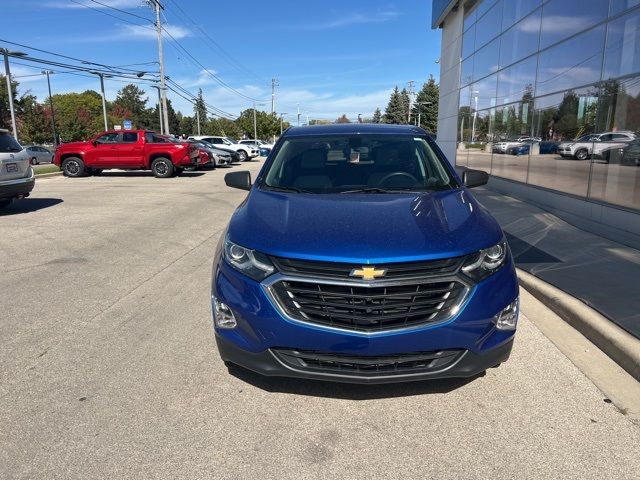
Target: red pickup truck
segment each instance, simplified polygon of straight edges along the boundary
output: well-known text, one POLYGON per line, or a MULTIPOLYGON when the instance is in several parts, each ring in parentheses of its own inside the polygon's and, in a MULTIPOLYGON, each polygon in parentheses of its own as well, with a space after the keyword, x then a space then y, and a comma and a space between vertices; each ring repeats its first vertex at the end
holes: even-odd
POLYGON ((201 161, 198 149, 189 143, 173 142, 151 131, 139 130, 120 131, 107 131, 86 142, 74 142, 61 144, 55 152, 54 163, 61 168, 65 176, 74 177, 101 173, 103 169, 142 169, 151 170, 154 175, 159 178, 165 178, 181 173, 185 167, 199 166, 201 161))

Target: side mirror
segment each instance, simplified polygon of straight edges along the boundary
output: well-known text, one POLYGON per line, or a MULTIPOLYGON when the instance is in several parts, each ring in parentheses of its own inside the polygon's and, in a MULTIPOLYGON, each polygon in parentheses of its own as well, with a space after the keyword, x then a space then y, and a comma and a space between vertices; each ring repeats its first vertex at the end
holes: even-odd
POLYGON ((95 148, 98 144, 99 143, 95 140, 92 140, 91 143, 95 148))
POLYGON ((471 188, 484 185, 488 183, 489 177, 488 173, 484 171, 478 170, 468 169, 463 172, 462 179, 463 183, 467 188, 471 188))
POLYGON ((225 175, 225 182, 228 187, 241 189, 242 190, 251 190, 251 176, 249 171, 239 171, 237 172, 232 172, 225 175))

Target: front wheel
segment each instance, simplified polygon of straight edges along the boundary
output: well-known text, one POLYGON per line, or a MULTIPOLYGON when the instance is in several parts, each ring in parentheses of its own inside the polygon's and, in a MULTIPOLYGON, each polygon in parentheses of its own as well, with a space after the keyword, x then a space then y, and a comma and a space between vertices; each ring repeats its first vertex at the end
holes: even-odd
POLYGON ((155 159, 152 163, 151 168, 152 172, 156 178, 168 178, 172 176, 174 172, 174 167, 171 161, 166 158, 162 157, 155 159))
POLYGON ((588 156, 588 151, 585 149, 579 149, 575 154, 575 158, 578 160, 586 160, 588 156))
POLYGON ((239 160, 242 162, 246 161, 248 157, 247 153, 243 150, 240 150, 239 152, 238 150, 239 160))
POLYGON ((31 165, 38 165, 39 163, 36 157, 33 157, 31 160, 31 165))
POLYGON ((76 157, 71 157, 64 160, 62 164, 62 169, 64 174, 69 177, 81 177, 85 175, 85 167, 84 163, 80 158, 76 157))

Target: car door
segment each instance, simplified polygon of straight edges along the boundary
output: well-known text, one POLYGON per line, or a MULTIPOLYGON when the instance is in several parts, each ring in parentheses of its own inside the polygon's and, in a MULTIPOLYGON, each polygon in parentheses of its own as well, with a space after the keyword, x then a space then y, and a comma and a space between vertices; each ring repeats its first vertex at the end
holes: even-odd
POLYGON ((117 168, 119 156, 118 145, 118 138, 120 134, 117 132, 108 132, 94 139, 93 147, 85 156, 85 164, 90 167, 109 168, 117 168))
POLYGON ((124 168, 142 168, 144 164, 144 145, 139 137, 138 132, 123 132, 118 138, 119 164, 124 168))
POLYGON ((44 162, 48 163, 52 161, 52 154, 48 150, 43 147, 36 147, 36 154, 40 163, 44 162))

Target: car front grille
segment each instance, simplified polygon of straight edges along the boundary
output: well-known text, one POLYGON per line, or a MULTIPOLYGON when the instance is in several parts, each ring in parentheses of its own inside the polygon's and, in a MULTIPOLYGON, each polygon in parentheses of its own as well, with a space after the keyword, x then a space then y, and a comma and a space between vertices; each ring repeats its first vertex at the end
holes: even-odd
POLYGON ((308 279, 296 279, 286 278, 277 281, 269 287, 278 304, 290 318, 305 322, 357 331, 371 332, 405 328, 444 321, 454 315, 466 295, 467 286, 455 278, 422 280, 409 283, 385 285, 360 285, 352 283, 325 283, 308 279))
POLYGON ((380 356, 364 356, 346 355, 316 351, 277 348, 270 351, 284 364, 297 370, 312 372, 369 377, 435 372, 446 368, 454 363, 464 354, 464 350, 444 350, 429 352, 419 352, 380 356))

